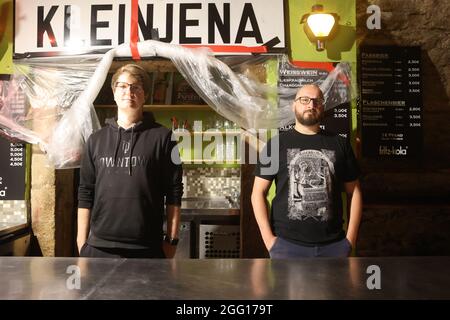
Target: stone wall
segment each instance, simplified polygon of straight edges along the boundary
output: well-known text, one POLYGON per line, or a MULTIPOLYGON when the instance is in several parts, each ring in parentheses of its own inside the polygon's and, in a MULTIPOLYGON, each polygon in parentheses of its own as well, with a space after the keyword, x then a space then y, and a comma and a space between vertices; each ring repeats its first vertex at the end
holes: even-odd
POLYGON ((450 255, 450 249, 450 138, 450 62, 450 20, 448 14, 450 10, 450 1, 444 0, 357 0, 357 32, 358 44, 379 45, 420 46, 422 50, 423 135, 424 147, 423 158, 411 161, 361 159, 363 173, 362 184, 365 201, 364 215, 358 245, 358 255, 450 255), (381 30, 367 30, 366 21, 369 16, 366 12, 367 7, 373 4, 381 8, 381 30))
POLYGON ((449 17, 450 7, 450 2, 446 0, 358 0, 357 4, 357 34, 358 44, 381 45, 420 46, 422 50, 422 89, 424 106, 423 111, 424 129, 424 158, 419 167, 429 169, 443 169, 448 172, 450 160, 450 128, 448 124, 450 119, 450 21, 449 17), (369 15, 366 11, 367 7, 372 4, 378 5, 381 10, 381 30, 367 30, 366 21, 369 15))
POLYGON ((355 251, 357 256, 427 256, 450 255, 449 237, 450 223, 450 206, 408 205, 390 205, 369 205, 364 208, 364 222, 361 226, 360 233, 360 240, 355 251))
POLYGON ((31 176, 31 219, 33 235, 31 255, 55 256, 55 204, 56 200, 55 187, 55 170, 50 168, 47 160, 44 154, 35 145, 33 148, 31 176))
POLYGON ((61 170, 55 170, 50 166, 46 157, 35 145, 33 148, 31 178, 31 218, 33 237, 31 243, 30 255, 37 256, 73 256, 75 252, 76 220, 76 207, 74 191, 74 170, 69 169, 61 170))

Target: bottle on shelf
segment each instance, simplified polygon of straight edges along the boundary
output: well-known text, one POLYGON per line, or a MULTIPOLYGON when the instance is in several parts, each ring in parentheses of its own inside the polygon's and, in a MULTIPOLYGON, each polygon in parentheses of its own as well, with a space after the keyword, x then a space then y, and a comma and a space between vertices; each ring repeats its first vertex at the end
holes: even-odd
POLYGON ((225 139, 226 139, 225 144, 225 150, 226 160, 231 161, 235 159, 235 149, 234 136, 226 136, 225 139))
POLYGON ((165 104, 166 102, 166 93, 168 85, 166 78, 166 73, 160 72, 156 72, 155 75, 154 83, 153 96, 152 104, 165 104))
POLYGON ((191 131, 192 129, 188 121, 189 120, 184 120, 182 127, 184 129, 188 131, 191 131))
POLYGON ((176 117, 174 115, 171 119, 172 127, 172 131, 174 132, 178 130, 178 122, 176 117))
POLYGON ((192 87, 189 84, 180 73, 175 73, 173 76, 173 81, 172 104, 185 104, 196 105, 205 104, 205 103, 192 87))
POLYGON ((219 139, 217 143, 216 144, 216 160, 220 162, 224 161, 225 159, 224 145, 222 139, 219 139))

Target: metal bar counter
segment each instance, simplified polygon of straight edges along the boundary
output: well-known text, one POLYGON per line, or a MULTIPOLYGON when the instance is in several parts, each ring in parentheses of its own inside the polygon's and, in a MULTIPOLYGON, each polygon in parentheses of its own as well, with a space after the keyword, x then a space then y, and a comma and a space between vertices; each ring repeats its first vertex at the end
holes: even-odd
POLYGON ((179 299, 202 299, 206 300, 227 299, 235 300, 258 299, 289 299, 293 300, 310 299, 450 299, 450 257, 403 257, 381 258, 351 258, 345 259, 327 258, 288 260, 250 259, 196 259, 174 260, 116 259, 24 257, 0 257, 0 299, 179 299), (378 273, 380 289, 368 289, 376 283, 377 272, 373 266, 379 267, 378 273))

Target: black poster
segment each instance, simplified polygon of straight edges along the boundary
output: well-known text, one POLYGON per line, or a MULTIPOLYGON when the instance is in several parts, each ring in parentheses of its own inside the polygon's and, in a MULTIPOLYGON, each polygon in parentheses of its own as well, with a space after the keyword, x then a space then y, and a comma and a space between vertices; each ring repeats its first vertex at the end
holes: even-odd
MULTIPOLYGON (((26 149, 24 143, 13 143, 0 136, 0 200, 25 200, 25 195, 26 149)), ((12 119, 23 119, 25 112, 25 97, 16 82, 0 80, 0 111, 12 119)))
MULTIPOLYGON (((305 85, 314 83, 320 85, 328 76, 334 67, 331 63, 307 63, 307 66, 297 66, 284 59, 279 63, 279 69, 278 88, 299 88, 305 85)), ((338 105, 331 109, 327 110, 321 124, 322 129, 338 134, 349 139, 350 127, 350 102, 338 105)), ((348 95, 350 100, 348 85, 338 80, 333 86, 335 87, 331 94, 336 92, 334 90, 338 90, 340 95, 348 95)), ((290 104, 295 97, 296 91, 292 91, 293 95, 288 97, 280 97, 280 101, 283 99, 288 99, 281 105, 290 104)), ((281 131, 286 131, 294 127, 295 123, 292 124, 278 129, 281 131)))
POLYGON ((0 136, 0 200, 25 200, 25 185, 26 151, 25 144, 19 143, 11 143, 0 136))
POLYGON ((376 46, 366 46, 360 48, 360 79, 361 101, 361 122, 362 150, 363 156, 370 157, 412 158, 422 154, 422 102, 420 73, 421 69, 420 47, 376 46))

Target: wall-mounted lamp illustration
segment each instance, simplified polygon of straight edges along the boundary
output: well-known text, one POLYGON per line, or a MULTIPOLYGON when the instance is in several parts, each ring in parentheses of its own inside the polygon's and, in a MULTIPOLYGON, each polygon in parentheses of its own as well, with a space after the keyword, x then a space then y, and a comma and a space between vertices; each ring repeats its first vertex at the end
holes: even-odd
POLYGON ((337 23, 340 17, 335 13, 328 13, 324 11, 323 5, 317 4, 312 7, 311 13, 306 14, 302 16, 300 23, 304 25, 304 30, 310 41, 315 43, 317 51, 323 51, 325 48, 325 41, 331 39, 335 33, 337 28, 337 23))

